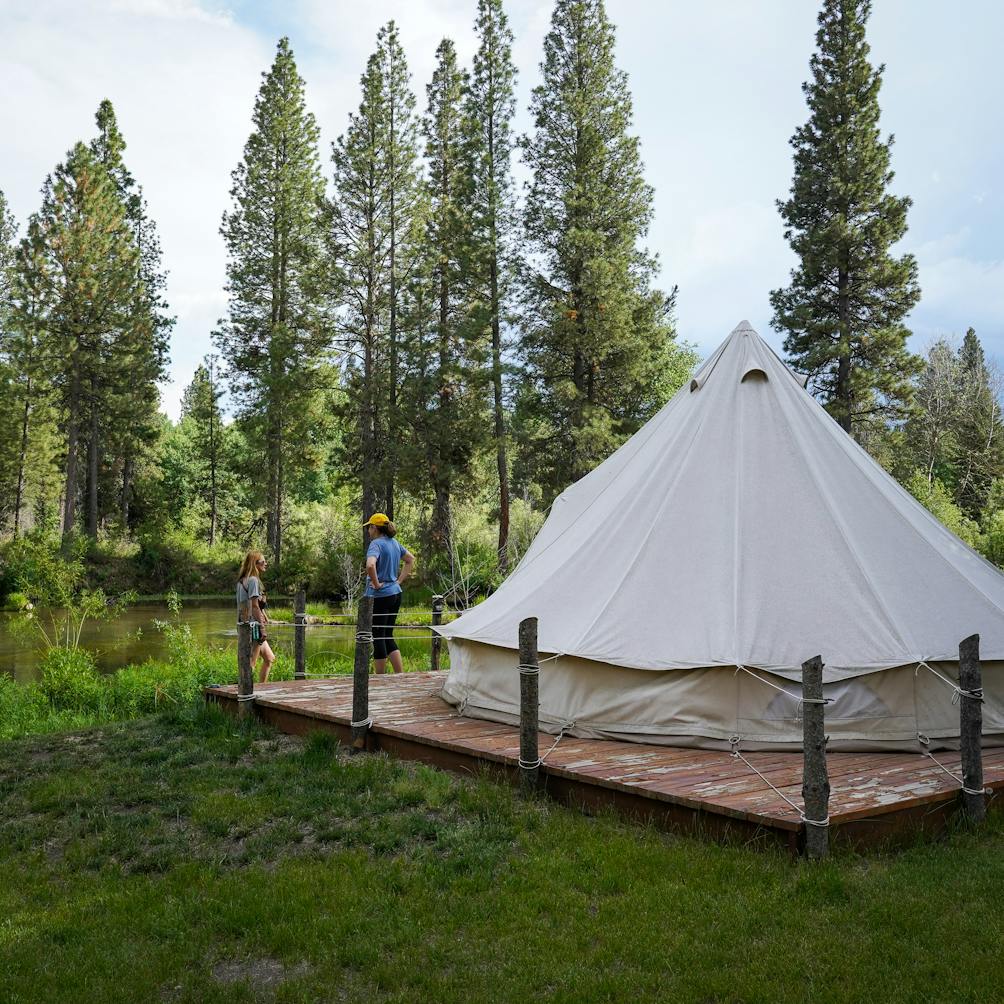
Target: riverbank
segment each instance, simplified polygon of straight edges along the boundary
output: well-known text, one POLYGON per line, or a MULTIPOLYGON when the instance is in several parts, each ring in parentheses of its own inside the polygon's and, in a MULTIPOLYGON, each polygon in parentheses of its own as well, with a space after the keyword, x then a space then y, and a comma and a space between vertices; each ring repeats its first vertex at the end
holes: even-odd
MULTIPOLYGON (((157 711, 185 708, 200 699, 204 686, 236 682, 236 651, 234 645, 208 646, 195 641, 186 623, 176 622, 163 627, 165 658, 130 665, 109 673, 100 672, 93 656, 85 650, 54 649, 42 657, 38 679, 21 683, 0 672, 0 741, 28 735, 47 734, 137 718, 157 711)), ((308 660, 308 669, 334 675, 352 672, 353 641, 350 633, 338 641, 338 649, 324 653, 324 661, 308 660)), ((405 671, 428 669, 428 643, 401 641, 405 671)), ((270 675, 273 680, 293 679, 293 655, 276 643, 277 658, 270 675)), ((444 650, 442 664, 448 667, 448 655, 444 650)))
POLYGON ((527 799, 488 778, 465 779, 375 755, 349 757, 325 737, 300 741, 206 711, 185 709, 97 729, 0 743, 0 870, 19 879, 0 885, 0 998, 14 1002, 40 1001, 472 1001, 703 1001, 990 1000, 997 994, 1004 832, 999 814, 977 833, 957 832, 944 842, 866 858, 840 854, 825 864, 797 862, 766 849, 716 846, 564 810, 545 800, 527 799))

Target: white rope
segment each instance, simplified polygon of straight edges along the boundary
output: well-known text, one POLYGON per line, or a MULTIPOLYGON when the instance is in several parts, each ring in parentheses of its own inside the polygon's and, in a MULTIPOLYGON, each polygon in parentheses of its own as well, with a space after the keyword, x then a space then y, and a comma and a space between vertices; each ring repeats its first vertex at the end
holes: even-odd
POLYGON ((253 692, 250 694, 244 694, 246 695, 238 694, 237 697, 237 701, 241 703, 255 700, 256 696, 253 692))
MULTIPOLYGON (((985 795, 991 793, 991 789, 987 788, 977 789, 971 789, 966 786, 964 778, 956 774, 939 761, 928 749, 922 749, 921 753, 930 759, 945 773, 956 781, 960 785, 963 792, 968 795, 985 795)), ((929 746, 931 740, 926 735, 917 732, 918 740, 924 747, 929 746)))
POLYGON ((549 756, 559 744, 561 740, 575 725, 575 721, 571 721, 562 726, 557 737, 552 745, 541 758, 541 762, 549 756))
POLYGON ((372 726, 372 720, 369 716, 365 720, 359 721, 354 721, 350 720, 350 728, 368 728, 372 726))
POLYGON ((773 683, 759 676, 743 665, 737 663, 736 668, 736 672, 741 670, 760 682, 765 685, 772 688, 788 697, 800 706, 804 704, 812 704, 825 705, 832 702, 832 698, 805 698, 792 693, 784 688, 773 683))
POLYGON ((355 640, 365 644, 369 644, 373 642, 373 635, 371 632, 363 631, 356 631, 355 640))
POLYGON ((738 735, 734 735, 729 739, 732 749, 731 756, 739 760, 758 776, 769 787, 794 810, 798 813, 800 821, 816 827, 828 827, 830 823, 830 816, 828 815, 822 820, 814 820, 807 817, 802 808, 789 798, 773 784, 749 761, 739 752, 739 744, 742 738, 738 735))
POLYGON ((553 661, 560 658, 567 653, 561 652, 544 659, 539 659, 537 663, 542 664, 548 662, 553 661))
POLYGON ((982 703, 984 700, 984 695, 982 687, 976 690, 970 691, 963 689, 956 683, 938 671, 934 669, 925 661, 921 660, 917 664, 915 671, 915 677, 918 670, 922 667, 926 669, 947 685, 953 691, 952 704, 956 705, 962 696, 982 703))
POLYGON ((537 665, 525 664, 518 664, 519 674, 522 676, 539 675, 539 668, 537 665))
POLYGON ((518 764, 521 769, 535 769, 540 767, 542 763, 542 758, 538 757, 535 761, 528 762, 519 757, 518 764))

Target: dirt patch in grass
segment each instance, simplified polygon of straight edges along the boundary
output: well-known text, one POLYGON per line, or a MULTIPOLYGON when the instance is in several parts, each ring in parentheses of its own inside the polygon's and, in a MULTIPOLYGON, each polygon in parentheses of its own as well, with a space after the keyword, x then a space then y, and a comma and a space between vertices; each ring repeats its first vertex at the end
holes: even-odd
POLYGON ((273 958, 229 960, 219 962, 213 967, 212 976, 217 982, 226 985, 245 983, 256 990, 273 989, 290 980, 302 978, 310 974, 310 968, 305 961, 290 967, 273 958))

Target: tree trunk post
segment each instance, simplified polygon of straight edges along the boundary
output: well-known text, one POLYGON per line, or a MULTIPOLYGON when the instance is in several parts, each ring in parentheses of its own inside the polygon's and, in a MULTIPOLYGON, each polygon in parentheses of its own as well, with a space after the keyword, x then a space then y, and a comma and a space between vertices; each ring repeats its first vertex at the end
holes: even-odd
POLYGON ((351 747, 353 753, 365 750, 367 733, 371 723, 368 710, 369 688, 369 666, 372 643, 372 619, 373 597, 364 596, 359 599, 356 627, 356 639, 353 678, 353 693, 351 729, 351 747))
POLYGON ((802 664, 803 679, 802 684, 803 744, 804 764, 802 794, 804 806, 805 834, 805 853, 809 858, 818 859, 828 855, 828 807, 830 788, 827 771, 823 687, 823 662, 819 655, 802 664))
POLYGON ((444 596, 436 594, 432 599, 432 628, 431 655, 430 670, 437 673, 440 668, 440 659, 442 638, 434 629, 442 624, 444 604, 444 596))
POLYGON ((305 649, 306 637, 305 626, 306 622, 305 605, 305 590, 300 589, 295 593, 294 608, 295 613, 294 648, 294 678, 298 680, 306 679, 306 656, 305 649))
POLYGON ((960 745, 963 786, 962 800, 965 813, 974 823, 983 821, 986 814, 986 803, 982 759, 982 701, 983 695, 979 649, 980 635, 975 634, 961 641, 959 648, 960 730, 960 745))
POLYGON ((538 618, 530 617, 521 621, 519 627, 520 720, 520 746, 519 763, 522 788, 527 791, 535 790, 539 786, 540 772, 540 762, 538 745, 539 691, 539 671, 537 641, 538 618))
POLYGON ((238 621, 238 644, 237 649, 238 671, 238 715, 241 720, 249 718, 252 713, 252 705, 254 698, 254 686, 251 662, 252 641, 251 632, 251 624, 245 621, 238 621))

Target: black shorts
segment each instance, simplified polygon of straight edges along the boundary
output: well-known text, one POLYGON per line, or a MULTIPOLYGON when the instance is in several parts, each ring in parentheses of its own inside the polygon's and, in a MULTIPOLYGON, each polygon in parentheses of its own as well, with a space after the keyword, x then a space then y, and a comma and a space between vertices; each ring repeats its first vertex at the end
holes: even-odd
POLYGON ((403 593, 399 592, 393 595, 373 597, 373 621, 374 659, 385 659, 391 652, 399 650, 393 636, 393 630, 400 607, 403 593))

